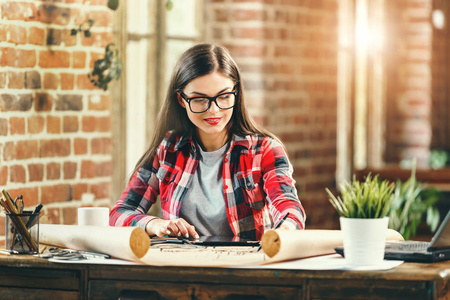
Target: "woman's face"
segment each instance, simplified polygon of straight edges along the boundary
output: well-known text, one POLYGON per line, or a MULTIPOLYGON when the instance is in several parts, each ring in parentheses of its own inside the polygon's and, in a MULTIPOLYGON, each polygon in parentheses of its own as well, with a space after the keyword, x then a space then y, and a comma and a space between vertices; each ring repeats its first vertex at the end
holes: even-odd
MULTIPOLYGON (((185 108, 190 121, 196 126, 198 137, 203 141, 210 140, 227 139, 228 135, 226 130, 226 126, 229 122, 232 116, 233 108, 227 109, 221 109, 212 101, 209 109, 201 113, 193 113, 189 107, 189 103, 178 94, 178 100, 181 106, 185 108)), ((232 92, 234 87, 234 82, 229 78, 217 72, 214 72, 209 74, 196 78, 187 84, 183 91, 184 95, 188 98, 205 96, 208 97, 213 97, 223 93, 232 92)))

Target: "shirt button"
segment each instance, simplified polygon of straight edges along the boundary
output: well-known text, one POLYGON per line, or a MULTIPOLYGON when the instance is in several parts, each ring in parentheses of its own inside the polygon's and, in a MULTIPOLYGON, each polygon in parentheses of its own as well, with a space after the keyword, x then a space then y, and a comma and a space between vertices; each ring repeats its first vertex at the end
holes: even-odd
POLYGON ((228 161, 227 157, 226 159, 225 157, 224 162, 227 163, 228 161))

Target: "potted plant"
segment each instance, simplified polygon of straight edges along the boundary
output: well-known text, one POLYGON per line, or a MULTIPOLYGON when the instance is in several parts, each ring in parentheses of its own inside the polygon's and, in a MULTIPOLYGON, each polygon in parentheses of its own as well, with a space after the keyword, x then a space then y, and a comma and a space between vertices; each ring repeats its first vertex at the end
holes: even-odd
POLYGON ((336 197, 328 188, 326 190, 329 196, 329 200, 340 216, 340 224, 343 235, 344 253, 346 261, 352 265, 372 265, 382 263, 384 256, 384 251, 389 218, 387 217, 393 198, 393 191, 396 185, 385 180, 380 182, 378 175, 373 177, 369 174, 363 182, 357 181, 355 175, 350 183, 346 182, 340 185, 340 190, 341 196, 336 197))
POLYGON ((417 229, 426 214, 426 223, 432 233, 436 231, 438 224, 439 226, 440 216, 439 210, 436 205, 440 200, 442 196, 440 192, 436 188, 430 187, 426 187, 416 179, 416 175, 415 161, 413 165, 410 178, 404 182, 397 180, 394 192, 394 198, 390 210, 388 214, 389 218, 389 227, 399 232, 407 240, 416 234, 417 229))

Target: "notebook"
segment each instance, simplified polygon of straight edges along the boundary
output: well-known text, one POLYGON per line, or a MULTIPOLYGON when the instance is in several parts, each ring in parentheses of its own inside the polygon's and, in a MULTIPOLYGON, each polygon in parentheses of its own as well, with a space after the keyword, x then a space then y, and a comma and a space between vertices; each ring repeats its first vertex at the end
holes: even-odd
MULTIPOLYGON (((390 260, 401 260, 409 262, 434 262, 450 260, 450 210, 430 242, 418 241, 390 241, 386 243, 385 252, 385 259, 390 260)), ((343 255, 343 248, 341 247, 334 248, 338 254, 343 255)))

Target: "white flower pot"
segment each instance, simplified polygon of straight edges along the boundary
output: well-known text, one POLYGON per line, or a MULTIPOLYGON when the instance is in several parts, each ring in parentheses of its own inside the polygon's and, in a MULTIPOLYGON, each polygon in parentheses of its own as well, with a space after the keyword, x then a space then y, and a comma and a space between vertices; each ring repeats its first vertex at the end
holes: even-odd
POLYGON ((340 220, 340 224, 343 235, 343 240, 344 254, 347 264, 355 266, 368 266, 380 264, 384 258, 386 239, 386 233, 388 226, 388 217, 372 219, 349 218, 341 217, 340 220))

